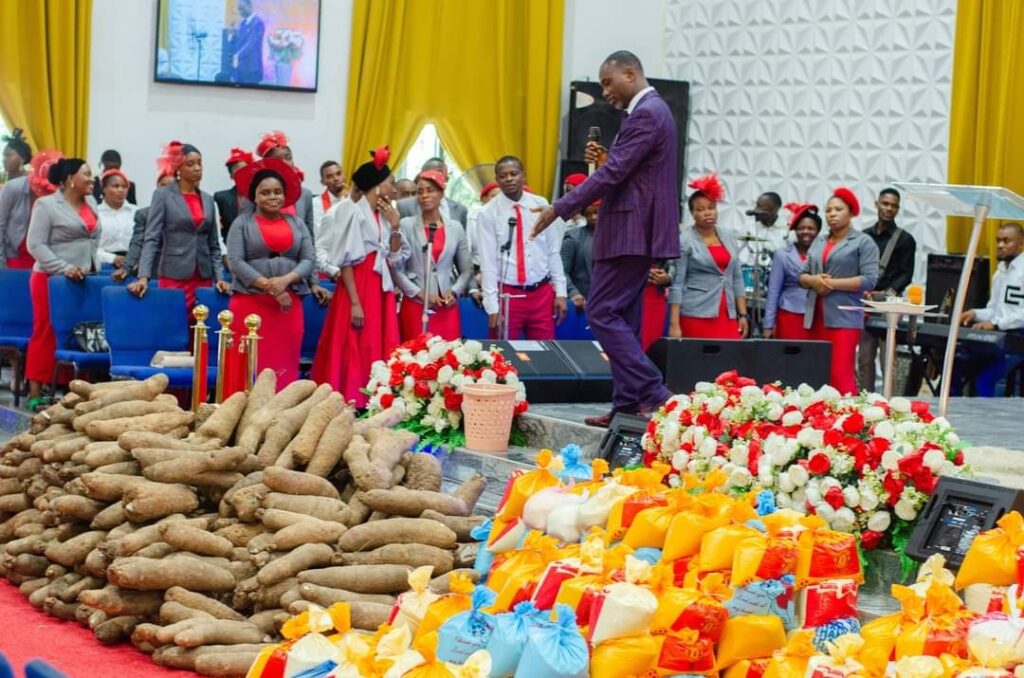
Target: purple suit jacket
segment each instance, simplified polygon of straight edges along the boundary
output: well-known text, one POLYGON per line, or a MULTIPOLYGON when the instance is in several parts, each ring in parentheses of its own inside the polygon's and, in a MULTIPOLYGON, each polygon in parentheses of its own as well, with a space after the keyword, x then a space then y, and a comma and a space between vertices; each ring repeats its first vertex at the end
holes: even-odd
POLYGON ((627 117, 611 147, 605 164, 577 188, 556 201, 553 206, 558 216, 567 219, 598 199, 602 199, 593 245, 593 259, 600 260, 630 255, 664 259, 679 258, 679 223, 677 141, 677 128, 669 107, 656 92, 649 92, 640 101, 631 115, 627 117))

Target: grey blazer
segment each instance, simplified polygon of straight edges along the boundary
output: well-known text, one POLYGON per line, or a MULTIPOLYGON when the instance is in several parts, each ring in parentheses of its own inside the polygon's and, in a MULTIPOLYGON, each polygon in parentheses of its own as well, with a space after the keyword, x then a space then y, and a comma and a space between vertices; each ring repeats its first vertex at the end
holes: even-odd
POLYGON ((9 181, 0 190, 0 268, 5 267, 5 259, 17 257, 20 245, 26 238, 29 224, 31 204, 30 195, 30 187, 27 176, 22 176, 9 181))
MULTIPOLYGON (((300 196, 295 205, 296 216, 306 227, 310 235, 311 241, 315 243, 315 235, 313 205, 313 194, 306 188, 302 186, 300 196)), ((254 203, 243 197, 240 202, 239 216, 253 214, 255 209, 254 203)))
MULTIPOLYGON (((879 271, 879 251, 872 238, 859 230, 850 228, 848 235, 831 250, 826 265, 821 264, 828 237, 827 233, 815 240, 810 249, 803 270, 804 274, 817 275, 824 272, 835 278, 861 277, 860 289, 855 292, 845 292, 835 291, 822 298, 825 326, 829 328, 854 328, 859 329, 863 327, 863 312, 839 310, 840 306, 861 306, 862 293, 874 289, 879 271)), ((813 324, 818 298, 817 292, 809 289, 803 325, 809 330, 813 324)))
MULTIPOLYGON (((453 201, 446 197, 442 197, 442 206, 447 209, 449 221, 454 221, 464 226, 468 223, 468 209, 460 203, 453 201)), ((419 216, 420 210, 416 197, 409 197, 398 201, 397 206, 401 218, 419 216)))
POLYGON ((293 238, 291 247, 283 253, 275 254, 268 249, 252 213, 245 213, 236 218, 229 231, 226 245, 229 265, 233 275, 232 288, 235 292, 254 294, 262 293, 251 285, 259 277, 276 277, 296 271, 301 280, 291 286, 291 290, 301 296, 310 292, 307 280, 315 270, 315 255, 312 240, 302 221, 290 215, 283 215, 292 230, 293 238))
POLYGON ((567 282, 567 293, 570 298, 578 294, 588 298, 591 281, 593 258, 593 242, 594 232, 586 226, 569 228, 565 233, 561 245, 561 256, 567 282))
POLYGON ((141 257, 145 236, 149 207, 137 209, 134 215, 134 224, 132 236, 127 254, 125 258, 124 267, 129 273, 134 274, 137 272, 141 257))
MULTIPOLYGON (((451 291, 457 296, 465 295, 472 278, 473 268, 466 234, 461 222, 451 220, 444 224, 445 244, 438 261, 433 265, 432 280, 435 294, 451 291)), ((404 240, 409 243, 411 254, 402 264, 393 268, 394 279, 399 289, 408 296, 415 296, 422 290, 426 282, 425 249, 427 241, 421 216, 417 215, 400 219, 400 227, 404 240)))
POLYGON ((745 290, 739 253, 739 244, 732 232, 719 226, 718 238, 730 254, 730 260, 724 272, 719 269, 703 239, 691 228, 684 231, 680 238, 680 257, 676 261, 676 267, 668 298, 669 303, 681 305, 681 315, 697 318, 713 318, 719 315, 721 294, 725 292, 729 319, 737 318, 735 301, 737 296, 744 296, 745 290))
MULTIPOLYGON (((88 272, 98 269, 97 252, 102 227, 98 222, 93 232, 89 233, 82 219, 67 202, 62 192, 58 191, 54 194, 38 199, 33 209, 27 237, 27 248, 36 261, 33 270, 53 275, 62 274, 71 267, 78 267, 88 272)), ((96 214, 96 203, 90 194, 84 200, 96 214)))
POLYGON ((152 278, 156 275, 177 280, 186 280, 193 276, 197 269, 202 278, 219 281, 223 280, 223 268, 213 199, 208 193, 200 191, 204 212, 204 221, 196 228, 184 198, 176 182, 154 191, 147 219, 143 248, 139 268, 139 277, 152 278))

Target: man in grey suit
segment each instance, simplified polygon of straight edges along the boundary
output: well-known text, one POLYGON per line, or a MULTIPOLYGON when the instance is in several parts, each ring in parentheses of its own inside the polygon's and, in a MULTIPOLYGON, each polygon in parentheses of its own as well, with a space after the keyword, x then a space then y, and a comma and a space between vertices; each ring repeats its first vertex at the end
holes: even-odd
POLYGON ((601 197, 602 201, 593 246, 593 263, 588 312, 591 329, 609 358, 613 377, 613 410, 604 415, 586 419, 589 425, 608 426, 617 411, 649 416, 670 396, 659 372, 646 358, 641 341, 642 299, 650 268, 654 261, 679 257, 679 186, 677 164, 677 127, 668 105, 646 81, 640 60, 630 51, 616 51, 603 62, 599 74, 605 100, 626 111, 626 117, 609 151, 592 142, 588 143, 587 162, 606 160, 583 184, 551 205, 541 208, 532 233, 536 236, 558 218, 567 219, 601 197))
MULTIPOLYGON (((467 225, 468 209, 463 205, 444 196, 440 208, 442 219, 456 221, 463 225, 467 225)), ((417 199, 414 194, 412 197, 402 199, 397 202, 400 218, 418 216, 420 211, 417 199)), ((427 160, 421 167, 421 171, 434 170, 442 172, 445 177, 449 177, 449 170, 444 160, 438 157, 434 157, 427 160)))

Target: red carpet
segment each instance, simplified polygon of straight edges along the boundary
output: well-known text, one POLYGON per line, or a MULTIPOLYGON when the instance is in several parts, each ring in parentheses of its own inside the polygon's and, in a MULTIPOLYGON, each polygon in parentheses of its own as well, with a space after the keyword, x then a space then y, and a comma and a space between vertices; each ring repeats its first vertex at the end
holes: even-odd
POLYGON ((25 662, 35 658, 42 659, 71 678, 179 678, 196 677, 194 673, 164 668, 153 663, 148 656, 135 650, 130 644, 108 647, 101 645, 90 631, 74 623, 60 621, 33 608, 14 586, 0 578, 0 648, 14 667, 16 677, 21 678, 25 662))

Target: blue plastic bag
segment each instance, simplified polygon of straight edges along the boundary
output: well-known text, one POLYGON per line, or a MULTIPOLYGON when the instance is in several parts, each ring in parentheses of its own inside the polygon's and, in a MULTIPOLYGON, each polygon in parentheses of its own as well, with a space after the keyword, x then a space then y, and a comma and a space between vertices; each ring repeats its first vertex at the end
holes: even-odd
POLYGON ((632 554, 633 557, 648 563, 655 566, 661 560, 662 550, 657 548, 649 547, 642 547, 635 550, 632 554))
POLYGON ((532 626, 545 621, 545 615, 535 607, 532 602, 526 601, 516 605, 511 612, 496 615, 495 629, 486 648, 491 656, 492 662, 491 678, 500 678, 514 675, 526 644, 528 631, 532 626))
POLYGON ((795 603, 792 596, 793 579, 790 574, 782 579, 757 581, 736 590, 732 597, 723 604, 731 617, 750 615, 761 616, 772 615, 780 617, 786 630, 795 629, 795 603), (780 606, 780 599, 787 601, 780 606))
POLYGON ((560 604, 555 606, 556 621, 542 621, 527 631, 527 642, 515 674, 515 678, 589 678, 589 652, 586 640, 582 636, 577 626, 575 613, 570 606, 560 604))
POLYGON ((492 605, 496 598, 496 593, 483 585, 475 587, 472 596, 472 606, 470 610, 462 612, 445 621, 438 630, 437 658, 441 660, 461 664, 465 662, 473 653, 486 647, 492 636, 496 623, 495 615, 483 612, 482 608, 492 605))
POLYGON ((493 519, 488 518, 485 522, 471 529, 470 534, 471 538, 481 543, 478 550, 474 565, 474 570, 479 574, 479 583, 486 583, 494 559, 494 555, 487 547, 486 541, 493 527, 493 519))
POLYGON ((590 464, 581 461, 582 451, 578 445, 571 443, 562 448, 560 454, 563 464, 563 469, 557 473, 558 478, 564 483, 568 484, 572 481, 579 482, 590 482, 593 478, 593 472, 590 464))
POLYGON ((818 651, 824 653, 828 653, 828 644, 843 635, 850 634, 859 634, 861 630, 861 626, 857 618, 849 617, 851 618, 841 618, 816 627, 813 639, 813 644, 818 651))

